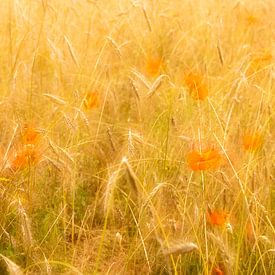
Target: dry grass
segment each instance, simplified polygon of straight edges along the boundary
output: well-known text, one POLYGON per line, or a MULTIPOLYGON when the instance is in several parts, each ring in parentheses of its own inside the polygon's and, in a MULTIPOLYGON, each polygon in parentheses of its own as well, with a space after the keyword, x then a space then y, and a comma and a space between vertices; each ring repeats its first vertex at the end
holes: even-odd
POLYGON ((275 237, 274 124, 274 113, 275 1, 161 0, 132 1, 128 0, 1 0, 0 5, 0 165, 0 274, 272 274, 275 269, 275 237))

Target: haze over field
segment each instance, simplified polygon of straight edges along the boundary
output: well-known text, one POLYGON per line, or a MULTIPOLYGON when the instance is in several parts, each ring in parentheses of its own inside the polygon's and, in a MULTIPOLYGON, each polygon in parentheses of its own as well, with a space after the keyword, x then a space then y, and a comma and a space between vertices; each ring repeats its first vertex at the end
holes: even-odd
POLYGON ((217 274, 274 274, 275 264, 274 96, 275 16, 275 2, 271 0, 260 1, 182 0, 0 0, 0 7, 0 274, 217 274))

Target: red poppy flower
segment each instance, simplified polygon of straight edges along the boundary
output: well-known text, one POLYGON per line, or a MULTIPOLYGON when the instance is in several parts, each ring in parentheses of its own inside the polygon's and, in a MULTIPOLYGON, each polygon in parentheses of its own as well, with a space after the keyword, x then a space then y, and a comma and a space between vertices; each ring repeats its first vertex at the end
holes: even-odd
POLYGON ((39 150, 35 146, 31 145, 25 145, 24 147, 20 149, 16 152, 14 157, 11 161, 11 166, 12 170, 17 171, 17 170, 26 168, 29 165, 34 165, 38 163, 41 158, 41 154, 39 150))
POLYGON ((271 53, 269 52, 264 52, 266 53, 261 53, 252 57, 250 61, 249 66, 247 70, 247 75, 250 76, 262 70, 266 67, 272 64, 273 57, 271 53))
POLYGON ((190 72, 184 76, 184 83, 187 87, 188 88, 190 93, 193 97, 195 99, 199 100, 203 100, 207 97, 209 93, 207 85, 206 85, 204 77, 199 73, 195 72, 190 72))
POLYGON ((159 74, 163 63, 161 58, 159 57, 153 57, 151 56, 147 58, 145 66, 145 71, 148 77, 154 77, 158 75, 159 74))
POLYGON ((214 149, 207 149, 201 152, 197 151, 192 151, 187 154, 187 162, 192 170, 196 171, 207 170, 217 168, 221 165, 222 159, 222 157, 218 151, 214 149))
POLYGON ((254 151, 258 149, 262 146, 263 142, 263 137, 261 133, 260 132, 257 132, 253 133, 246 133, 243 137, 243 145, 245 150, 254 151))
POLYGON ((210 224, 214 226, 224 226, 228 219, 228 214, 224 211, 218 211, 216 210, 212 211, 208 210, 207 215, 207 219, 209 223, 210 224))
POLYGON ((93 109, 99 106, 100 98, 99 100, 99 95, 97 91, 93 92, 91 92, 86 95, 86 97, 84 101, 84 105, 87 110, 93 109))
POLYGON ((31 125, 26 124, 24 128, 22 134, 22 143, 25 145, 36 145, 39 141, 41 137, 39 131, 31 126, 31 125))
POLYGON ((217 266, 213 268, 212 273, 214 275, 223 275, 224 273, 220 267, 218 266, 217 266))

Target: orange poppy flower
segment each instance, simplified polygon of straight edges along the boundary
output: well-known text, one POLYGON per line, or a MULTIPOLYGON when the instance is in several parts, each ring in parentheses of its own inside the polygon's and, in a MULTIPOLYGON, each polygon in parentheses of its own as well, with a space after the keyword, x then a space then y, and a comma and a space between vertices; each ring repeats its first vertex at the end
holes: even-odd
POLYGON ((186 85, 194 99, 200 100, 204 100, 208 95, 209 93, 208 88, 205 82, 204 78, 201 74, 197 73, 190 72, 184 76, 184 84, 186 85))
POLYGON ((89 110, 95 108, 99 106, 99 101, 100 103, 99 96, 99 95, 97 91, 93 92, 91 92, 87 94, 85 100, 84 99, 84 104, 85 108, 89 110))
POLYGON ((259 54, 253 57, 250 62, 249 65, 247 72, 248 77, 249 76, 254 74, 262 70, 266 67, 270 65, 272 62, 273 57, 271 53, 270 52, 266 52, 266 53, 259 54))
POLYGON ((228 219, 228 214, 224 211, 212 211, 208 210, 207 215, 207 219, 209 223, 210 224, 214 226, 224 226, 228 219))
POLYGON ((196 171, 207 170, 217 168, 221 165, 222 159, 222 157, 218 151, 214 149, 207 149, 201 152, 197 151, 192 151, 187 154, 187 162, 192 170, 196 171))
POLYGON ((259 18, 252 14, 248 14, 245 18, 245 20, 247 24, 248 25, 250 26, 258 24, 260 22, 259 18))
POLYGON ((41 157, 41 155, 40 153, 35 146, 31 145, 25 145, 24 147, 17 152, 16 152, 15 156, 12 160, 11 162, 11 166, 12 170, 16 171, 20 169, 24 169, 28 165, 34 165, 38 163, 41 157))
POLYGON ((29 125, 25 125, 24 130, 23 128, 22 138, 22 142, 24 145, 28 145, 28 144, 32 145, 36 145, 39 142, 40 138, 40 134, 36 129, 29 125))
POLYGON ((250 133, 246 133, 243 137, 243 145, 245 150, 254 151, 258 149, 262 146, 263 142, 263 137, 260 132, 256 132, 251 134, 250 133))
POLYGON ((157 57, 153 57, 151 56, 147 58, 145 66, 145 70, 146 74, 150 77, 154 77, 158 75, 159 74, 163 63, 161 58, 157 57))
POLYGON ((218 266, 216 267, 214 267, 212 271, 212 274, 215 275, 223 275, 224 273, 220 267, 218 266))

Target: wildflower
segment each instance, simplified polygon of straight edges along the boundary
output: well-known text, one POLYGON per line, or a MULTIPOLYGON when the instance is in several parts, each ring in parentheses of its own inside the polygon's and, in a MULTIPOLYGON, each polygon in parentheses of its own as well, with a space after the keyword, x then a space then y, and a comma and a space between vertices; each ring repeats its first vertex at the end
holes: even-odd
POLYGON ((261 24, 262 20, 262 15, 260 11, 261 10, 251 10, 244 8, 246 9, 240 9, 238 12, 237 16, 238 22, 243 24, 244 27, 255 27, 261 24))
POLYGON ((218 210, 212 211, 209 209, 207 213, 207 219, 209 223, 210 224, 214 226, 221 226, 225 225, 228 219, 228 214, 224 211, 216 211, 218 210))
POLYGON ((262 70, 266 67, 270 65, 272 62, 273 57, 271 53, 270 52, 266 52, 254 56, 250 61, 249 66, 247 70, 247 75, 249 76, 254 74, 262 70))
POLYGON ((22 135, 22 143, 25 145, 35 145, 39 142, 40 138, 40 134, 36 129, 29 125, 25 125, 22 135))
POLYGON ((208 95, 209 93, 208 88, 206 84, 203 76, 199 73, 190 72, 184 76, 184 84, 186 85, 194 99, 200 100, 204 100, 208 95))
POLYGON ((223 275, 224 273, 220 267, 218 266, 217 266, 213 268, 212 273, 214 275, 223 275))
POLYGON ((249 15, 245 18, 247 25, 251 26, 252 25, 257 25, 255 24, 259 23, 259 18, 251 14, 249 15))
POLYGON ((258 149, 262 146, 263 142, 263 137, 260 132, 257 132, 253 133, 246 133, 243 137, 243 143, 244 149, 250 151, 254 151, 258 149))
POLYGON ((218 167, 221 165, 222 157, 218 151, 214 149, 207 149, 201 152, 193 150, 187 154, 187 162, 192 170, 196 171, 213 169, 218 167))
POLYGON ((97 91, 93 92, 91 92, 87 94, 85 99, 84 101, 84 105, 87 110, 89 110, 95 108, 99 106, 99 96, 97 91))
POLYGON ((18 150, 15 155, 11 162, 11 167, 13 171, 16 171, 20 169, 23 169, 29 165, 34 165, 38 163, 41 157, 41 155, 37 148, 37 147, 34 146, 30 144, 29 145, 25 145, 23 148, 18 150))
POLYGON ((158 75, 161 69, 163 63, 161 58, 157 57, 151 57, 151 56, 147 58, 145 66, 145 70, 146 74, 150 77, 154 77, 158 75))

